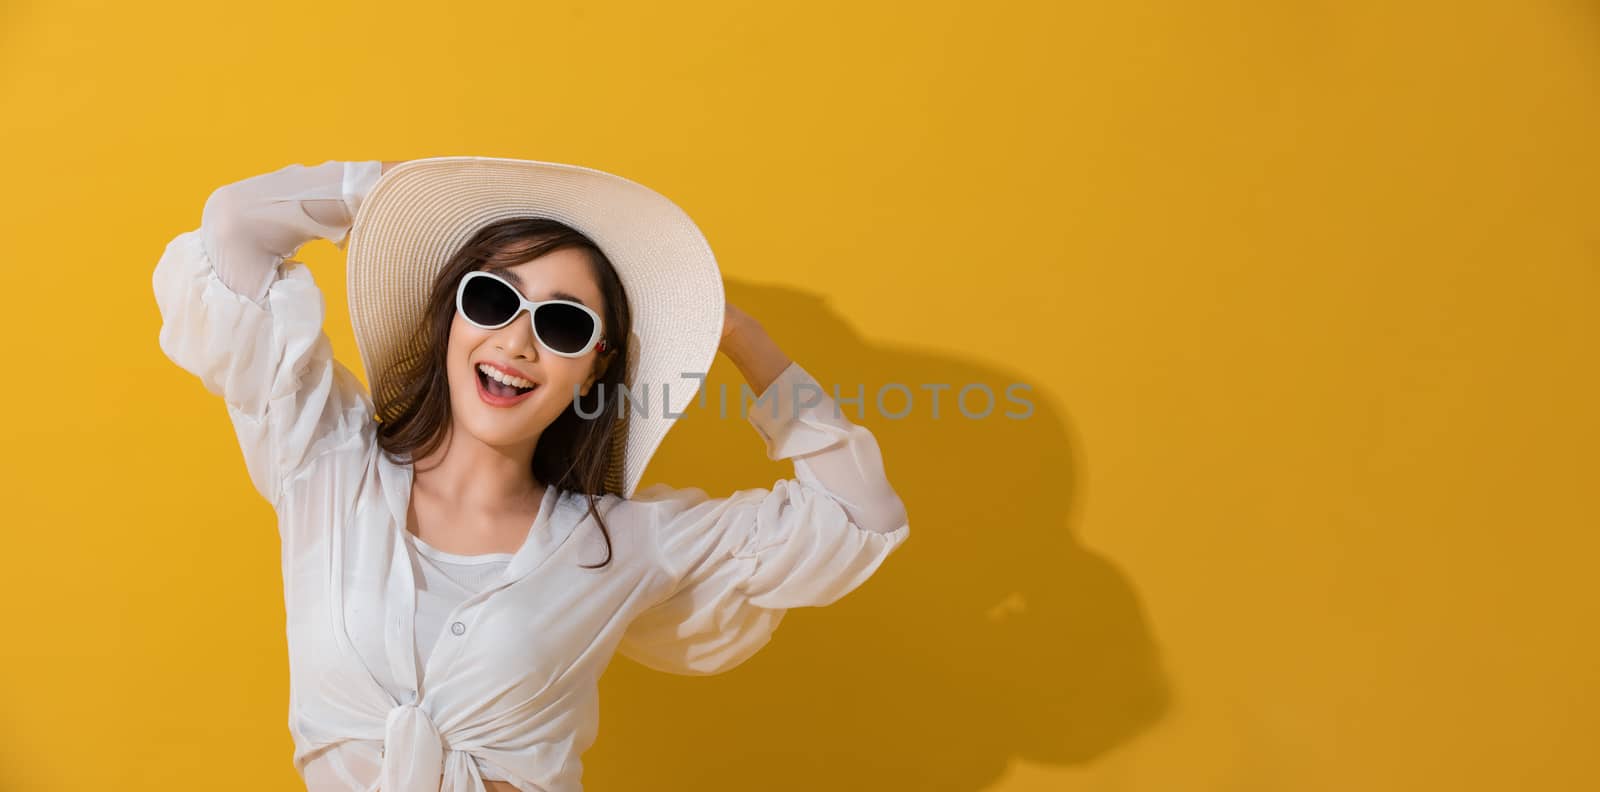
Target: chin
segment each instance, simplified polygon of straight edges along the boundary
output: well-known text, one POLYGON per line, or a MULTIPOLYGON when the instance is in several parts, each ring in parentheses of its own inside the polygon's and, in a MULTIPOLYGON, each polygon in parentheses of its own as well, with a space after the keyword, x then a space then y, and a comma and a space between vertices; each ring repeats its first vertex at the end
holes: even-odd
POLYGON ((506 422, 496 423, 492 418, 486 419, 480 416, 474 416, 462 424, 465 431, 484 445, 496 447, 514 446, 526 440, 528 434, 523 426, 512 426, 506 422))

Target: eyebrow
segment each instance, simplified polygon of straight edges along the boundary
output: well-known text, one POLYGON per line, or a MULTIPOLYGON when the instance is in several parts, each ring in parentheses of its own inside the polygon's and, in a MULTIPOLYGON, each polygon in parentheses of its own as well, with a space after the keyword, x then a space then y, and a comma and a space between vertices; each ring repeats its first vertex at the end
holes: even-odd
MULTIPOLYGON (((484 271, 505 277, 520 289, 524 288, 526 284, 514 271, 504 268, 488 269, 484 271)), ((575 295, 561 290, 552 290, 545 299, 559 299, 572 301, 587 306, 586 302, 575 295)))

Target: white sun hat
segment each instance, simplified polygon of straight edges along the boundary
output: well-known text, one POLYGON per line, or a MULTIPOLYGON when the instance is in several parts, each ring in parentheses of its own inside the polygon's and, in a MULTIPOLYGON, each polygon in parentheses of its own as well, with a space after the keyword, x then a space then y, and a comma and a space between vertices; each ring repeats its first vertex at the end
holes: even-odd
MULTIPOLYGON (((483 226, 512 217, 548 218, 564 223, 590 238, 611 262, 626 293, 634 324, 628 341, 625 383, 631 399, 615 429, 605 480, 606 491, 632 498, 646 466, 678 416, 694 397, 718 350, 724 318, 724 291, 720 271, 706 238, 686 213, 666 197, 629 179, 591 168, 561 163, 474 156, 446 156, 403 161, 383 174, 357 208, 346 252, 349 311, 361 360, 370 384, 379 387, 378 375, 399 360, 421 353, 412 340, 434 280, 450 258, 483 226)), ((401 383, 385 380, 374 401, 392 408, 401 383)), ((608 404, 621 394, 605 393, 608 404)))

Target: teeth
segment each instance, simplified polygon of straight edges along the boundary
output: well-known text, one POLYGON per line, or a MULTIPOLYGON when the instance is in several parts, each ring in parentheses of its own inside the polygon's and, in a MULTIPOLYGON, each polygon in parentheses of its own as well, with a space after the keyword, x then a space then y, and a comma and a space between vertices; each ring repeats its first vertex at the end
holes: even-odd
POLYGON ((492 367, 486 364, 480 364, 477 368, 491 378, 504 384, 526 389, 534 387, 535 383, 513 376, 507 375, 492 367))

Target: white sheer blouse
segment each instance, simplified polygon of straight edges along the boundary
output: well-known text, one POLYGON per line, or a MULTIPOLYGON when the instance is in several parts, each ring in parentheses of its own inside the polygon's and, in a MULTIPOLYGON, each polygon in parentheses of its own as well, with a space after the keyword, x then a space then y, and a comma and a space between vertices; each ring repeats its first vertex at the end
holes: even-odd
POLYGON ((790 459, 795 477, 715 499, 699 488, 646 487, 627 500, 608 493, 597 503, 611 536, 611 563, 599 569, 582 568, 606 558, 606 546, 581 494, 549 487, 522 548, 476 574, 455 567, 457 588, 443 595, 450 564, 422 568, 427 552, 405 528, 413 468, 380 452, 370 396, 353 373, 334 358, 323 328, 324 299, 305 265, 291 259, 305 242, 323 237, 342 247, 359 203, 379 178, 380 162, 327 162, 314 166, 294 165, 218 188, 206 203, 199 228, 176 235, 162 254, 152 276, 163 352, 225 404, 252 486, 275 507, 280 538, 290 678, 288 725, 295 745, 293 763, 311 792, 382 789, 389 792, 482 790, 484 778, 500 778, 523 790, 580 791, 582 755, 598 733, 596 680, 616 652, 654 669, 681 674, 714 674, 736 666, 767 644, 788 608, 828 605, 862 584, 909 535, 906 509, 888 481, 873 433, 845 418, 819 384, 797 362, 785 370, 746 414, 772 460, 790 459))

